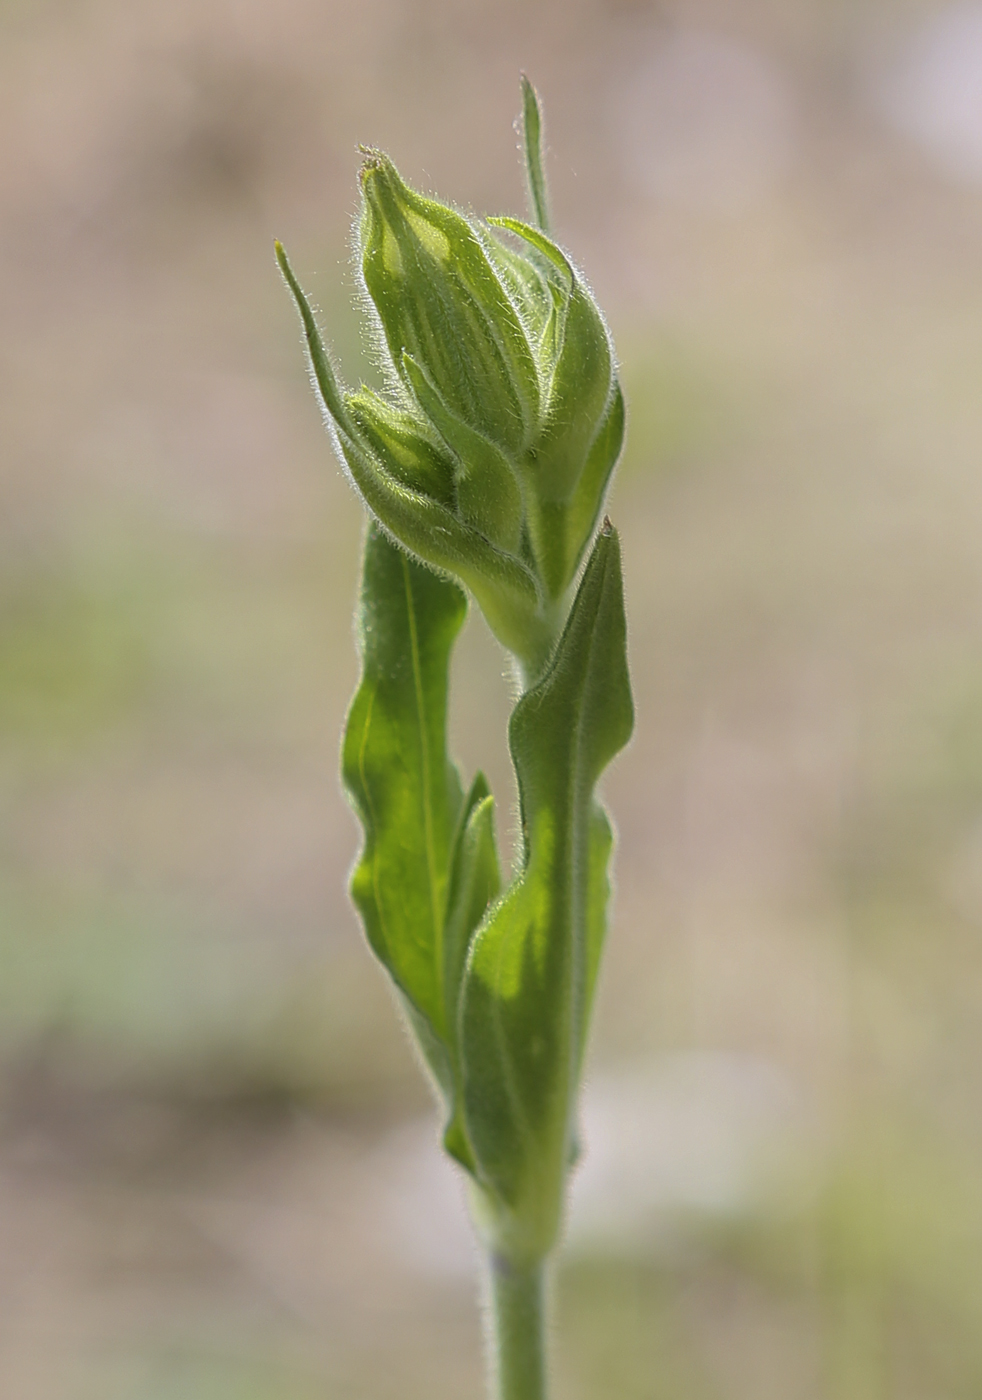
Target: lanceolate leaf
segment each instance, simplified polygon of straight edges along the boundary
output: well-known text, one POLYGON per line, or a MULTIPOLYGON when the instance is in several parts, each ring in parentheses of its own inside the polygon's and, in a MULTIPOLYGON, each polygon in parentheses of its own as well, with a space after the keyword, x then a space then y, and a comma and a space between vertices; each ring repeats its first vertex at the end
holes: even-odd
POLYGON ((565 1169, 572 1148, 574 1100, 589 1007, 603 936, 611 832, 592 791, 603 768, 630 737, 633 715, 626 660, 626 638, 618 539, 607 525, 595 545, 559 646, 546 675, 520 700, 510 723, 510 745, 519 781, 525 868, 474 938, 463 988, 461 1036, 466 1121, 479 1176, 496 1206, 501 1243, 509 1257, 541 1257, 553 1244, 559 1223, 565 1169))
MULTIPOLYGON (((468 942, 500 884, 493 835, 492 799, 480 774, 465 801, 457 770, 445 753, 449 657, 466 613, 466 599, 460 588, 410 559, 372 523, 366 540, 359 622, 363 675, 350 709, 342 752, 342 774, 346 790, 365 830, 364 846, 352 876, 351 893, 364 921, 369 942, 397 985, 425 1056, 445 1096, 451 1121, 459 1095, 459 1067, 456 1040, 456 1007, 468 942)), ((456 1155, 469 1164, 465 1137, 458 1125, 456 1155)))
POLYGON ((522 79, 523 109, 523 132, 525 147, 525 158, 530 201, 536 222, 543 231, 548 232, 549 218, 546 185, 542 159, 541 118, 536 93, 529 79, 523 74, 522 79))
POLYGON ((413 562, 372 524, 366 541, 359 627, 364 672, 349 713, 342 755, 342 774, 346 789, 365 829, 365 844, 352 878, 352 896, 364 920, 369 942, 406 996, 429 1021, 439 1037, 446 1039, 442 953, 451 848, 463 800, 458 773, 446 756, 447 673, 450 650, 466 615, 466 599, 458 587, 413 562))
POLYGON ((443 943, 444 995, 447 1023, 451 1030, 450 1070, 452 1079, 451 1091, 444 1093, 451 1111, 444 1137, 444 1146, 466 1169, 475 1172, 475 1165, 467 1134, 463 1110, 463 1087, 457 1034, 460 993, 471 938, 500 889, 500 877, 494 835, 493 801, 483 774, 478 773, 463 808, 451 862, 451 877, 443 943))
POLYGON ((445 1003, 448 1023, 452 1024, 456 1017, 462 980, 471 936, 482 920, 489 905, 499 894, 500 878, 494 837, 493 802, 484 774, 478 772, 464 805, 452 856, 451 875, 443 944, 445 1003))

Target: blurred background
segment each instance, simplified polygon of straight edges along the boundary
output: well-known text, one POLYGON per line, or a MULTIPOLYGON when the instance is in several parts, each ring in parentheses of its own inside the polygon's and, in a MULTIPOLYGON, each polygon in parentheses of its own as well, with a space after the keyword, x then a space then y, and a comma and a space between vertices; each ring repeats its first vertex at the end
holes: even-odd
MULTIPOLYGON (((557 1400, 952 1400, 982 1392, 982 5, 903 0, 269 0, 1 0, 0 32, 0 1394, 21 1400, 434 1400, 481 1395, 481 1332, 458 1182, 439 1157, 429 1097, 344 893, 359 834, 337 785, 338 734, 357 673, 350 623, 363 516, 335 464, 306 380, 295 313, 274 269, 272 237, 283 239, 351 381, 365 372, 348 238, 357 203, 358 142, 384 146, 409 180, 479 213, 523 211, 514 125, 523 69, 543 95, 556 228, 608 312, 631 402, 630 441, 609 505, 624 540, 638 730, 605 784, 620 830, 617 891, 584 1108, 586 1144, 556 1293, 557 1400)), ((504 658, 475 617, 458 649, 452 729, 461 765, 491 773, 506 851, 513 841, 504 658)))

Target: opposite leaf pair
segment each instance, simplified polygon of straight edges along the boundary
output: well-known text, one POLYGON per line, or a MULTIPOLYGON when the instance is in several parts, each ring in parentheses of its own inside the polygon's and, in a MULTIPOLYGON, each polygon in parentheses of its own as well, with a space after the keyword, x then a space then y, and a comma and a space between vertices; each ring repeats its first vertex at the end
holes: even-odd
POLYGON ((625 655, 625 628, 617 536, 607 526, 599 537, 553 660, 538 683, 523 695, 511 718, 508 734, 520 790, 523 849, 520 870, 502 899, 493 831, 493 801, 480 773, 466 796, 445 746, 450 651, 467 610, 460 588, 413 562, 373 525, 367 539, 360 617, 363 675, 350 712, 343 750, 344 783, 365 828, 365 843, 351 886, 373 949, 392 975, 447 1108, 446 1148, 473 1176, 494 1248, 511 1260, 525 1262, 545 1257, 559 1230, 566 1169, 572 1153, 576 1087, 605 925, 611 828, 592 792, 601 771, 630 736, 633 718, 625 655))

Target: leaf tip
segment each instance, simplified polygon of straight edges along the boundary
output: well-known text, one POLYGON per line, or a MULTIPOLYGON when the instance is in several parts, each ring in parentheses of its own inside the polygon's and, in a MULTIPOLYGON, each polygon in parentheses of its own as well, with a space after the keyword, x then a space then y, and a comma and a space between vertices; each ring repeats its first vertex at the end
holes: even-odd
POLYGON ((521 76, 522 106, 522 129, 526 174, 529 188, 530 208, 536 225, 547 233, 549 226, 548 199, 542 159, 542 130, 541 111, 537 93, 527 75, 523 72, 521 76))

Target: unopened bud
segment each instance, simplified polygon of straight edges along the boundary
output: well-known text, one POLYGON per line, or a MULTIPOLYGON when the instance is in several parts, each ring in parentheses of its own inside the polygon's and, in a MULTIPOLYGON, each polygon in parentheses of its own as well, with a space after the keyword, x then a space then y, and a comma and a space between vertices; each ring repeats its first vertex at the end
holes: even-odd
POLYGON ((496 634, 531 675, 541 669, 564 621, 571 586, 595 528, 623 437, 624 411, 609 334, 594 300, 568 258, 541 229, 504 217, 482 224, 407 187, 386 155, 370 151, 362 173, 363 209, 358 232, 362 271, 383 335, 379 348, 393 391, 386 400, 368 390, 344 394, 337 384, 310 310, 280 248, 281 268, 297 298, 324 406, 355 484, 387 532, 424 561, 460 577, 473 591, 496 634))

